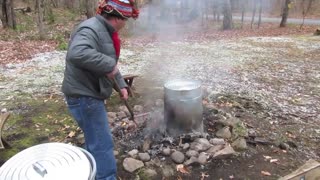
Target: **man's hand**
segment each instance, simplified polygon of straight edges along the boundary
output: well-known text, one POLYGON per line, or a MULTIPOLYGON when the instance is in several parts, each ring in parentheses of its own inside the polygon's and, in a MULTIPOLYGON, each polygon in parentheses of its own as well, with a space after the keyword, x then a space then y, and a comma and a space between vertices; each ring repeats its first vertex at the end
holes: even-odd
POLYGON ((118 67, 117 69, 117 64, 112 71, 109 73, 105 75, 110 79, 112 79, 116 76, 114 75, 119 72, 118 67))
POLYGON ((121 92, 123 96, 122 95, 121 99, 126 100, 128 99, 128 92, 126 88, 122 88, 121 91, 121 92))

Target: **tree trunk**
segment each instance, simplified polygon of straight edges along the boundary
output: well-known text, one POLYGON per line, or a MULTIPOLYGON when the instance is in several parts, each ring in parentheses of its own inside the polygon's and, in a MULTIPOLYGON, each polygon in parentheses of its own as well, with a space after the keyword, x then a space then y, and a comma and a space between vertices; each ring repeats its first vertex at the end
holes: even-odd
POLYGON ((37 23, 39 34, 39 36, 41 40, 45 39, 44 24, 43 25, 44 15, 44 0, 36 0, 36 6, 35 10, 37 14, 37 23))
POLYGON ((230 0, 226 0, 224 1, 223 10, 223 15, 224 13, 223 22, 223 30, 227 30, 232 29, 232 16, 231 5, 230 0))
POLYGON ((51 3, 54 8, 58 8, 58 1, 54 0, 51 0, 51 3))
POLYGON ((88 19, 94 16, 95 16, 96 12, 96 4, 97 6, 96 0, 86 0, 86 15, 88 19))
POLYGON ((256 8, 256 2, 257 1, 253 0, 254 1, 253 6, 252 18, 251 25, 251 30, 253 28, 254 18, 255 20, 256 8))
POLYGON ((8 28, 7 27, 14 29, 16 28, 16 23, 15 16, 13 8, 13 0, 0 0, 2 8, 1 20, 4 28, 8 28))
POLYGON ((262 9, 262 0, 259 0, 259 17, 258 24, 258 28, 260 28, 261 23, 262 9))
POLYGON ((241 20, 241 28, 243 28, 244 20, 245 13, 246 11, 246 7, 248 3, 247 1, 243 1, 241 7, 242 11, 241 20))
POLYGON ((292 0, 285 0, 285 4, 283 10, 282 19, 280 25, 280 27, 286 27, 288 15, 289 15, 289 9, 291 8, 289 8, 291 1, 292 0))
POLYGON ((300 3, 302 3, 302 7, 303 9, 302 13, 303 17, 303 21, 301 25, 300 24, 300 28, 301 30, 303 26, 305 21, 305 18, 307 14, 310 10, 312 6, 312 4, 314 0, 309 0, 308 3, 306 10, 304 7, 305 3, 306 0, 304 0, 300 3))

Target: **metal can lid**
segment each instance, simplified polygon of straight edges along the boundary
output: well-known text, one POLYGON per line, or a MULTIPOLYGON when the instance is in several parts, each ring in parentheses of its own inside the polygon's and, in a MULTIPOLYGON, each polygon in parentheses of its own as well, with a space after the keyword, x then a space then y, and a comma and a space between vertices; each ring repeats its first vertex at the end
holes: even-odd
POLYGON ((45 143, 28 148, 20 152, 11 158, 4 164, 0 168, 0 180, 56 180, 85 179, 85 180, 89 179, 91 171, 91 167, 90 162, 85 154, 81 150, 80 148, 71 145, 60 143, 45 143))

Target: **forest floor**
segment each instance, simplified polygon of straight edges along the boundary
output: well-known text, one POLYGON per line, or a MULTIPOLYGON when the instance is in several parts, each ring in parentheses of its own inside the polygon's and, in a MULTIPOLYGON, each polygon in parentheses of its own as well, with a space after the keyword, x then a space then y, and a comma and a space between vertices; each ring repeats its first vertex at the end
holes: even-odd
MULTIPOLYGON (((204 107, 207 103, 214 104, 217 110, 237 117, 255 132, 256 136, 266 140, 267 144, 248 143, 248 149, 231 158, 210 160, 207 164, 203 165, 188 167, 188 173, 176 171, 176 166, 170 159, 160 160, 160 164, 149 167, 156 170, 157 174, 153 179, 275 179, 288 174, 303 164, 309 159, 320 161, 320 127, 319 123, 320 105, 320 37, 312 35, 317 27, 313 26, 306 26, 301 30, 295 24, 283 29, 274 24, 264 24, 258 29, 245 28, 226 31, 221 31, 207 27, 199 29, 193 24, 177 28, 168 27, 162 31, 161 26, 157 27, 150 33, 134 35, 123 39, 123 47, 120 67, 123 74, 136 74, 140 76, 135 81, 136 97, 130 100, 131 105, 144 105, 148 102, 153 102, 162 97, 163 83, 171 79, 179 78, 200 80, 203 87, 207 89, 208 94, 204 99, 204 107)), ((79 140, 82 134, 68 112, 60 89, 63 76, 65 51, 55 51, 57 43, 53 41, 15 40, 9 39, 0 41, 0 109, 12 113, 3 131, 4 137, 12 147, 1 151, 0 156, 0 165, 20 151, 24 149, 40 143, 51 142, 62 142, 82 146, 79 140)), ((122 161, 127 155, 128 150, 120 144, 121 140, 115 137, 118 165, 118 179, 148 179, 143 172, 144 168, 132 174, 125 171, 122 165, 122 161)), ((121 103, 115 94, 108 102, 108 110, 116 112, 121 103)), ((204 115, 205 130, 211 135, 209 124, 211 120, 205 110, 204 115)))

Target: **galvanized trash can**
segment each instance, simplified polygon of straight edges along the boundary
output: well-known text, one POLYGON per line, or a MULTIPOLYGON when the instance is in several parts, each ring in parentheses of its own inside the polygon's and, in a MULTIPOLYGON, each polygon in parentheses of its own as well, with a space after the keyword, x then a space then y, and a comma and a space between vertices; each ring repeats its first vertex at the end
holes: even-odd
POLYGON ((166 125, 167 132, 173 136, 177 136, 183 133, 190 133, 195 131, 198 132, 203 133, 203 116, 202 95, 201 82, 194 80, 172 80, 165 83, 164 88, 164 113, 166 125))
POLYGON ((3 180, 94 180, 96 173, 96 163, 92 155, 84 149, 76 147, 71 145, 60 143, 45 143, 28 148, 20 152, 11 158, 4 164, 0 168, 0 179, 3 180))

